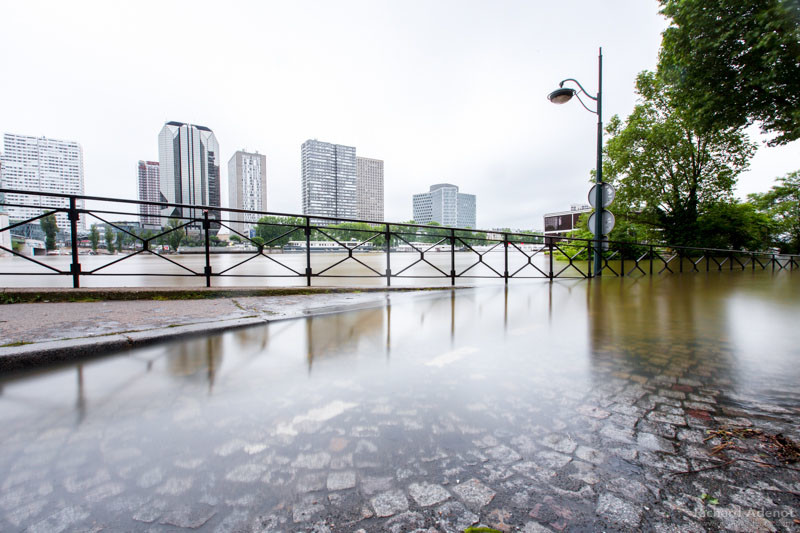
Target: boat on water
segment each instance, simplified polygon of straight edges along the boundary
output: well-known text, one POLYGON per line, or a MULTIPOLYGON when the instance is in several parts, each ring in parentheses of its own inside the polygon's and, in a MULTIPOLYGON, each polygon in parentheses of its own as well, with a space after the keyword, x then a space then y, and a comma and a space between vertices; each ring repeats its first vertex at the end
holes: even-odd
MULTIPOLYGON (((360 252, 366 252, 371 251, 375 248, 371 242, 364 242, 352 240, 350 241, 345 241, 340 244, 334 241, 310 241, 310 252, 344 252, 343 245, 350 249, 360 252)), ((307 244, 305 240, 298 240, 294 241, 290 241, 282 247, 284 252, 305 252, 307 248, 307 244)))

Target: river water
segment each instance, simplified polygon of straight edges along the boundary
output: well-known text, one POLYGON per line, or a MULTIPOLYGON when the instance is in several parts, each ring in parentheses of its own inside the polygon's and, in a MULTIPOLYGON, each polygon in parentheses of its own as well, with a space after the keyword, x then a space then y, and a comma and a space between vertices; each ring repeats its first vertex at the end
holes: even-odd
MULTIPOLYGON (((104 268, 124 255, 79 256, 83 273, 96 270, 96 274, 81 277, 81 287, 205 286, 205 277, 194 275, 186 269, 203 274, 206 256, 199 254, 173 254, 162 256, 139 254, 104 268)), ((306 256, 302 253, 278 253, 265 256, 250 254, 211 254, 211 264, 213 273, 224 273, 222 277, 213 277, 212 286, 252 286, 256 285, 287 286, 305 285, 306 256)), ((378 276, 386 273, 386 255, 380 252, 356 253, 349 259, 346 253, 312 253, 312 271, 325 277, 314 277, 312 284, 330 286, 354 285, 379 286, 386 284, 386 279, 378 276)), ((450 285, 451 256, 450 252, 427 252, 421 262, 419 253, 395 252, 390 257, 393 277, 392 284, 399 286, 450 285)), ((51 270, 22 258, 6 256, 0 258, 0 283, 10 287, 72 287, 72 275, 53 275, 51 270)), ((475 252, 456 252, 455 257, 456 272, 462 277, 458 284, 484 283, 481 277, 501 278, 504 271, 504 255, 501 250, 483 254, 482 263, 475 252)), ((509 273, 519 277, 543 277, 549 268, 549 258, 542 253, 535 254, 531 262, 543 272, 536 271, 521 251, 509 250, 509 273)), ((71 256, 38 256, 33 258, 64 272, 70 272, 71 256)), ((555 263, 557 270, 567 267, 564 276, 582 276, 579 272, 564 264, 555 263)), ((587 261, 582 261, 579 268, 586 272, 587 261)))
POLYGON ((705 430, 739 424, 797 439, 800 404, 800 276, 788 273, 722 273, 628 279, 534 281, 424 294, 387 294, 384 304, 371 308, 280 322, 204 338, 135 350, 78 364, 3 377, 0 401, 0 531, 168 530, 229 531, 460 531, 477 522, 508 531, 610 531, 791 530, 797 517, 794 496, 767 490, 800 491, 796 472, 745 465, 691 477, 668 474, 712 464, 705 430), (719 497, 719 505, 706 513, 701 492, 719 497))

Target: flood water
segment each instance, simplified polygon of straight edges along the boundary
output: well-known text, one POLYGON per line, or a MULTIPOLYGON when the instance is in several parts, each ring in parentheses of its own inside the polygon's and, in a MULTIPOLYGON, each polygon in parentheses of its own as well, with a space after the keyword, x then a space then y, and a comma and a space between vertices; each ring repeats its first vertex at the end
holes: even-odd
POLYGON ((800 275, 743 272, 624 279, 535 281, 424 294, 387 294, 385 306, 282 322, 138 350, 77 364, 3 378, 0 399, 0 531, 460 531, 479 522, 505 531, 722 530, 767 523, 776 530, 792 530, 797 516, 794 496, 764 490, 800 491, 796 472, 747 466, 690 477, 666 474, 710 464, 704 430, 726 424, 746 424, 800 440, 797 422, 800 401, 800 275), (701 490, 719 496, 716 517, 698 510, 701 490), (736 522, 747 509, 762 512, 749 522, 736 522))
MULTIPOLYGON (((193 287, 205 286, 205 278, 191 273, 204 273, 205 256, 201 254, 138 255, 119 261, 124 255, 115 255, 79 256, 82 272, 97 272, 81 277, 81 287, 153 287, 170 286, 193 287)), ((223 274, 212 279, 212 285, 218 287, 266 285, 273 286, 305 286, 306 255, 302 253, 274 253, 267 256, 250 254, 211 254, 212 272, 223 274)), ((350 285, 383 286, 387 282, 383 276, 386 270, 386 255, 380 252, 354 253, 351 259, 344 253, 312 253, 311 262, 314 286, 346 286, 350 285)), ((390 258, 393 277, 392 286, 450 286, 451 253, 430 251, 426 253, 422 262, 419 253, 393 252, 390 258)), ((23 258, 7 256, 0 258, 0 281, 7 287, 72 287, 72 275, 54 275, 53 271, 23 258)), ((494 278, 494 283, 503 276, 505 259, 501 247, 484 254, 482 263, 475 252, 455 252, 455 272, 461 276, 458 284, 486 283, 485 277, 494 278)), ((535 254, 531 261, 540 271, 529 265, 526 254, 513 248, 509 250, 509 273, 521 279, 528 277, 544 277, 549 268, 549 258, 542 253, 535 254)), ((38 256, 34 259, 64 272, 70 272, 71 256, 38 256)), ((556 272, 566 267, 563 277, 583 277, 577 270, 555 261, 556 272)), ((581 261, 579 267, 586 273, 587 261, 581 261)))

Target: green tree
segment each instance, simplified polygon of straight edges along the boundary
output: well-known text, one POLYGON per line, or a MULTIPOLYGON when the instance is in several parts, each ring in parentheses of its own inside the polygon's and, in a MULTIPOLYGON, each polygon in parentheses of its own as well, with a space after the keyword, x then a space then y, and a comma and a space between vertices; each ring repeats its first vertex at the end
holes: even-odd
POLYGON ((753 204, 734 202, 721 202, 708 206, 704 213, 698 218, 698 237, 705 247, 723 249, 746 250, 762 250, 768 246, 773 224, 769 216, 757 211, 753 204))
POLYGON ((119 231, 116 235, 116 249, 121 252, 128 241, 128 235, 123 231, 119 231))
POLYGON ((759 212, 766 214, 773 221, 773 233, 770 240, 770 245, 779 247, 782 253, 800 253, 800 171, 796 171, 777 179, 778 183, 767 192, 748 195, 749 200, 759 212))
POLYGON ((261 239, 261 245, 265 244, 270 247, 274 247, 283 246, 291 240, 298 240, 305 237, 302 229, 298 228, 293 231, 291 226, 301 226, 305 225, 305 220, 300 217, 287 217, 265 216, 258 220, 256 227, 256 236, 261 239), (287 235, 283 235, 290 231, 287 235))
POLYGON ((756 147, 739 128, 709 131, 698 129, 685 110, 675 105, 666 86, 651 72, 643 72, 637 77, 636 88, 641 99, 623 125, 618 116, 612 117, 606 130, 610 136, 605 149, 604 172, 606 180, 617 187, 617 197, 612 210, 617 217, 639 225, 646 225, 659 231, 664 242, 675 245, 700 245, 697 221, 708 206, 732 199, 732 191, 738 175, 747 168, 756 147))
POLYGON ((186 235, 184 228, 180 226, 184 223, 177 219, 169 219, 165 229, 171 232, 164 236, 171 249, 176 252, 180 246, 186 235))
POLYGON ((58 228, 55 214, 52 213, 40 219, 40 224, 41 228, 45 234, 45 245, 47 250, 54 250, 56 247, 56 238, 59 228, 58 228))
POLYGON ((669 83, 677 103, 686 108, 702 129, 711 131, 722 128, 738 127, 759 121, 763 132, 777 134, 769 144, 784 144, 800 138, 800 2, 795 0, 660 0, 662 14, 669 18, 670 26, 664 31, 658 66, 659 75, 669 83))
POLYGON ((89 238, 91 245, 92 251, 96 253, 100 238, 100 234, 96 224, 93 224, 90 231, 89 238))
POLYGON ((231 242, 240 243, 242 242, 242 238, 238 235, 236 234, 231 234, 229 238, 231 242))
POLYGON ((109 253, 112 254, 115 252, 115 248, 114 244, 115 236, 114 232, 111 226, 109 224, 105 229, 105 237, 106 247, 109 253))

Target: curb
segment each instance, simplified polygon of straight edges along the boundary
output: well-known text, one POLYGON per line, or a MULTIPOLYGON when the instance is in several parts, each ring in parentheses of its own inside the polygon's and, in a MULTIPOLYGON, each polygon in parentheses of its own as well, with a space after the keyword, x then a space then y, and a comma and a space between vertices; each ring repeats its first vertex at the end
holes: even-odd
MULTIPOLYGON (((384 304, 376 302, 364 302, 346 306, 338 305, 298 311, 274 317, 248 317, 197 323, 137 331, 123 332, 97 336, 63 340, 57 340, 0 348, 0 372, 10 372, 97 358, 135 348, 191 337, 201 337, 253 326, 311 316, 318 316, 375 307, 384 304)), ((171 295, 197 291, 193 289, 167 289, 163 291, 154 289, 137 290, 77 289, 62 289, 48 294, 73 294, 80 291, 86 294, 119 294, 124 296, 119 300, 152 299, 142 295, 163 294, 167 293, 171 295)), ((309 294, 308 287, 298 291, 282 289, 248 289, 236 288, 229 290, 213 288, 205 291, 209 295, 202 298, 213 298, 251 296, 278 296, 298 294, 309 294)), ((475 288, 470 286, 447 287, 405 288, 312 288, 312 294, 369 292, 419 292, 475 288)), ((46 292, 31 289, 5 289, 0 294, 14 293, 43 294, 46 292)), ((104 301, 114 298, 103 298, 97 300, 104 301)), ((75 300, 60 300, 69 303, 75 300)))
POLYGON ((471 288, 471 286, 385 287, 368 286, 368 287, 225 287, 197 287, 181 288, 163 287, 97 288, 0 288, 0 304, 31 303, 89 302, 104 301, 149 300, 182 300, 261 296, 279 296, 365 292, 413 292, 439 290, 458 288, 471 288))

